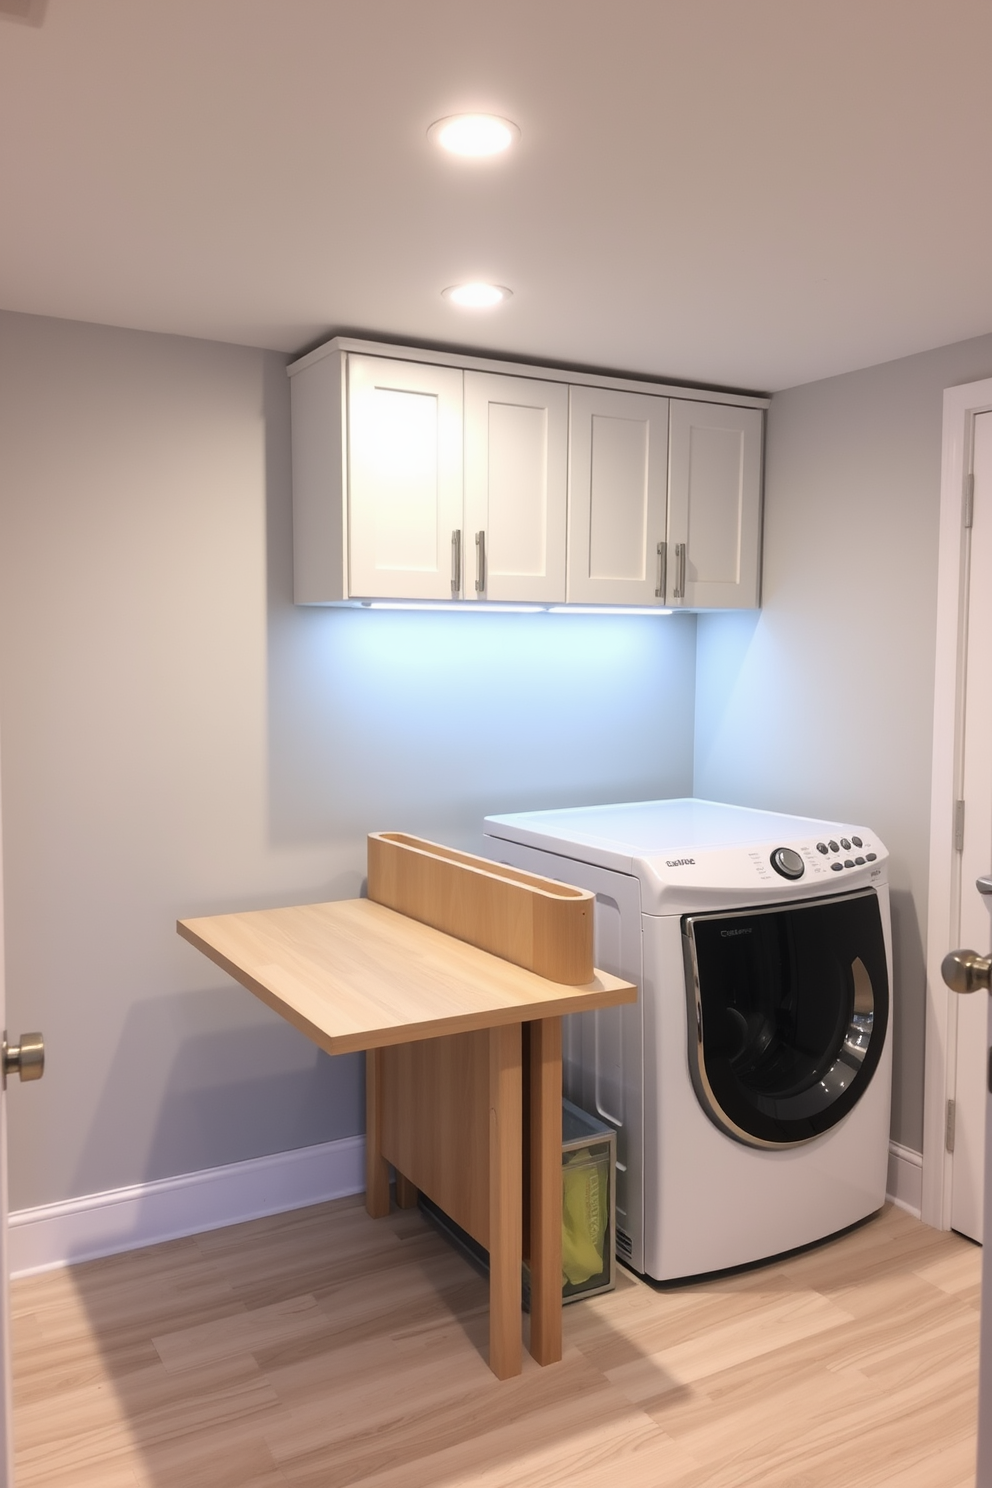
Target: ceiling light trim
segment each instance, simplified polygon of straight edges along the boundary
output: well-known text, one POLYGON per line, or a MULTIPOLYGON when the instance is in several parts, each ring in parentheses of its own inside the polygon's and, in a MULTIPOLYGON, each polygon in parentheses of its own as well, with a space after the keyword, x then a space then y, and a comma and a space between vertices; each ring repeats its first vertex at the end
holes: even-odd
POLYGON ((512 291, 505 286, 479 280, 473 280, 446 287, 442 292, 442 297, 461 309, 484 310, 492 309, 512 298, 512 291))
POLYGON ((462 159, 491 159, 505 154, 520 139, 520 129, 513 121, 498 115, 483 113, 464 113, 447 116, 434 122, 427 131, 429 139, 447 154, 462 159))

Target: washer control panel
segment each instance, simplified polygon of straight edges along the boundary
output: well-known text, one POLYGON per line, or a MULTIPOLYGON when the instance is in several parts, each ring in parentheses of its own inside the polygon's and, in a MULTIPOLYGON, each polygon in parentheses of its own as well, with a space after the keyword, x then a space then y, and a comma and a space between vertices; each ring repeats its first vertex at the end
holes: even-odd
POLYGON ((858 831, 848 828, 848 835, 818 837, 808 841, 795 841, 742 850, 750 865, 750 874, 760 882, 779 885, 784 889, 787 883, 802 880, 833 881, 835 875, 842 882, 845 875, 853 870, 863 869, 868 876, 885 851, 880 844, 870 841, 862 829, 858 831))
MULTIPOLYGON (((886 849, 863 828, 837 828, 834 834, 817 835, 807 839, 766 840, 763 844, 706 848, 673 853, 651 861, 655 883, 702 893, 705 899, 709 893, 760 888, 786 895, 791 893, 828 892, 840 885, 880 884, 885 878, 886 849)), ((672 896, 663 890, 665 902, 672 896)))
POLYGON ((861 836, 853 835, 849 838, 821 840, 816 843, 816 850, 822 859, 827 859, 832 872, 840 872, 877 861, 877 854, 870 850, 871 844, 864 841, 861 836))
POLYGON ((805 865, 800 854, 790 847, 776 847, 771 854, 770 859, 771 866, 783 877, 790 880, 796 880, 802 877, 805 871, 805 865))

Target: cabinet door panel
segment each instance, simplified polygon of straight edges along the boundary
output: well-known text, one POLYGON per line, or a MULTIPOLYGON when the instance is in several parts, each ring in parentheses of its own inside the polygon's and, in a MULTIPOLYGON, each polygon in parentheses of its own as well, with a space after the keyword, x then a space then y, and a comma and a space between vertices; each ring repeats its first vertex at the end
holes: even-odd
POLYGON ((685 543, 685 595, 673 595, 673 602, 691 607, 755 607, 758 602, 760 531, 762 414, 760 410, 671 400, 669 527, 670 561, 677 563, 676 544, 685 543))
POLYGON ((662 604, 663 596, 657 596, 660 565, 657 545, 665 538, 668 431, 668 400, 663 397, 575 386, 570 390, 568 596, 570 602, 617 604, 662 604))
POLYGON ((461 370, 355 355, 349 357, 349 591, 352 597, 373 596, 431 599, 451 598, 451 533, 462 526, 462 375, 461 370))
POLYGON ((567 429, 567 388, 563 385, 516 377, 465 372, 465 525, 468 556, 464 596, 509 601, 563 602, 565 595, 565 540, 567 429), (483 576, 475 536, 485 533, 485 570, 483 576), (475 589, 479 578, 485 579, 482 590, 475 589))

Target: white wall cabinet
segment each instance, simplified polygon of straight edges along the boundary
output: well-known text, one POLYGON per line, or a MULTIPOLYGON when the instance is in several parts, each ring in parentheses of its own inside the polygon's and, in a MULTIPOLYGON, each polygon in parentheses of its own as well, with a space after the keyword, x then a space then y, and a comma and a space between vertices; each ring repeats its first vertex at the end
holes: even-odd
POLYGON ((462 526, 462 463, 463 390, 461 370, 366 356, 351 356, 348 365, 348 451, 349 595, 445 600, 452 595, 452 553, 462 526))
POLYGON ((668 518, 668 603, 678 608, 753 608, 759 604, 761 517, 762 412, 756 409, 672 399, 670 407, 668 518))
POLYGON ((463 578, 463 597, 503 601, 562 603, 566 597, 566 535, 568 391, 565 385, 514 376, 466 371, 464 375, 464 514, 466 559, 463 578))
POLYGON ((669 399, 607 389, 573 387, 570 393, 569 466, 568 600, 588 604, 662 605, 664 595, 664 543, 666 535, 669 399))
POLYGON ((757 606, 759 594, 763 398, 694 392, 692 399, 674 395, 683 390, 543 367, 539 377, 524 376, 515 364, 337 339, 292 366, 295 593, 298 603, 319 604, 374 598, 725 608, 757 606))

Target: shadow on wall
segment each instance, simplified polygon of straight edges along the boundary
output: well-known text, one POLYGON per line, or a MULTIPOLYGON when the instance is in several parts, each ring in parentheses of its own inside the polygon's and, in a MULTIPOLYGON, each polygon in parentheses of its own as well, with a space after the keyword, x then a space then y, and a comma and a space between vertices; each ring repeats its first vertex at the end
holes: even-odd
MULTIPOLYGON (((144 1184, 298 1149, 301 1131, 313 1145, 358 1135, 364 1128, 364 1061, 360 1055, 328 1056, 241 988, 215 988, 153 998, 131 1005, 82 1155, 73 1191, 88 1195, 111 1186, 99 1180, 105 1153, 113 1151, 118 1172, 122 1159, 144 1184), (182 1041, 154 1099, 135 1100, 133 1089, 148 1079, 142 1064, 142 1051, 174 1041, 176 1027, 196 1030, 182 1041), (154 1109, 154 1124, 147 1131, 136 1124, 122 1133, 120 1111, 154 1109), (245 1070, 266 1072, 245 1078, 245 1070)), ((95 1216, 108 1248, 127 1248, 130 1235, 156 1238, 179 1229, 158 1224, 155 1196, 122 1205, 118 1216, 95 1216)), ((89 1237, 81 1239, 79 1256, 93 1253, 96 1247, 89 1237)), ((258 1208, 265 1207, 266 1194, 260 1192, 258 1208)))
MULTIPOLYGON (((759 650, 758 639, 763 617, 761 610, 702 616, 697 635, 697 669, 695 703, 694 774, 695 789, 704 796, 710 794, 705 783, 713 768, 726 770, 725 753, 737 754, 739 770, 749 755, 747 744, 733 727, 734 716, 740 704, 740 693, 749 686, 748 663, 759 650)), ((769 643, 768 626, 760 631, 760 644, 767 650, 769 643)), ((769 664, 774 665, 774 657, 769 657, 769 664)))
POLYGON ((910 891, 890 888, 893 952, 892 972, 894 1029, 893 1051, 892 1132, 908 1134, 910 1139, 900 1138, 906 1145, 922 1152, 922 1107, 916 1083, 919 1064, 918 1052, 924 1049, 926 1008, 926 958, 917 909, 910 891), (907 1088, 907 1077, 913 1087, 907 1088))
POLYGON ((43 25, 49 0, 0 0, 0 20, 12 21, 38 28, 43 25))

